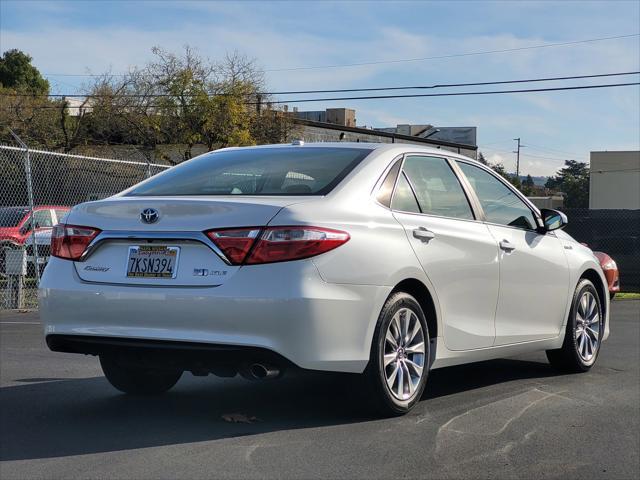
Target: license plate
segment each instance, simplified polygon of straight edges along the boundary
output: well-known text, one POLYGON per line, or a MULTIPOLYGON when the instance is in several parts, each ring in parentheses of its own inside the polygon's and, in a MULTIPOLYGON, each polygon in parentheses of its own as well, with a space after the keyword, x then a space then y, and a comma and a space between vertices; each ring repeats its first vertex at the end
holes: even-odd
POLYGON ((177 266, 180 247, 174 247, 149 245, 143 246, 130 246, 129 250, 127 268, 127 277, 148 278, 176 278, 177 266))

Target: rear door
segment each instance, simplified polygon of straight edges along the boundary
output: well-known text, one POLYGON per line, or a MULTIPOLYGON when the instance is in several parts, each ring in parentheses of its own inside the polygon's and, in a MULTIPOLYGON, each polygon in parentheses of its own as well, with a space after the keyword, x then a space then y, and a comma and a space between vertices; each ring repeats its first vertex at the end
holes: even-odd
POLYGON ((537 231, 538 223, 537 217, 528 205, 509 187, 495 175, 480 167, 467 162, 459 161, 459 166, 474 190, 481 204, 488 227, 500 248, 500 291, 496 319, 496 346, 555 337, 559 334, 565 315, 569 283, 569 272, 563 246, 554 233, 541 233, 537 231))
POLYGON ((442 314, 443 335, 446 346, 452 350, 465 350, 492 346, 495 336, 494 319, 499 283, 498 247, 486 225, 476 220, 469 202, 453 170, 445 158, 417 155, 407 155, 397 182, 391 205, 394 215, 404 227, 409 241, 430 281, 435 287, 442 314))

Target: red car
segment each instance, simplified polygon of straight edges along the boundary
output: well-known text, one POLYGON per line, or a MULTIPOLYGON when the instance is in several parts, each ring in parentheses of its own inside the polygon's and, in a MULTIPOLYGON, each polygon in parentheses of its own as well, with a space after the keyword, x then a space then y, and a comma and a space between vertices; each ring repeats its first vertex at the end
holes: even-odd
POLYGON ((603 252, 594 251, 594 255, 598 258, 599 262, 607 280, 610 297, 613 299, 616 293, 620 291, 619 274, 618 268, 616 262, 607 254, 603 252))
POLYGON ((29 215, 30 211, 29 207, 0 207, 0 273, 4 273, 4 249, 20 247, 26 244, 29 256, 32 254, 30 239, 34 233, 39 252, 43 257, 49 254, 51 230, 71 208, 66 206, 41 205, 34 208, 34 214, 35 232, 32 231, 29 215))

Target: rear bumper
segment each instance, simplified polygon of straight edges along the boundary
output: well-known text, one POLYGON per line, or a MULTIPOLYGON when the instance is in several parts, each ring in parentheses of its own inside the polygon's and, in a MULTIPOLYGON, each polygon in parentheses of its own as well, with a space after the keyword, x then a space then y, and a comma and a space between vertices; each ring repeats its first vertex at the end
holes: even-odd
POLYGON ((392 288, 381 286, 332 284, 323 282, 311 260, 244 267, 222 285, 215 287, 147 287, 89 283, 80 280, 71 262, 53 258, 43 276, 39 293, 40 312, 48 342, 53 349, 60 338, 65 338, 67 343, 74 336, 116 339, 145 340, 259 348, 279 355, 301 368, 345 372, 362 372, 368 362, 372 335, 379 312, 392 288))
POLYGON ((187 342, 182 342, 95 336, 67 335, 52 334, 46 337, 47 345, 52 351, 93 355, 105 355, 118 358, 120 362, 131 362, 136 365, 147 365, 156 368, 178 369, 204 375, 211 373, 221 376, 234 376, 243 370, 247 371, 249 365, 258 363, 276 366, 280 371, 288 368, 292 365, 287 359, 269 350, 260 348, 187 342))

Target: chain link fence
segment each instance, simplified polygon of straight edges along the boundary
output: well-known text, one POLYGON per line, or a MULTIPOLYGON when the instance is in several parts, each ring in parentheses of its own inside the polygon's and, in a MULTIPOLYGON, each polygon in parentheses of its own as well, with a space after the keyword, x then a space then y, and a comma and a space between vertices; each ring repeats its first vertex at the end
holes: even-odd
POLYGON ((621 290, 628 292, 640 292, 640 210, 607 209, 603 210, 577 209, 562 209, 568 215, 569 223, 564 229, 578 241, 587 244, 592 250, 604 252, 616 261, 620 275, 621 290))
POLYGON ((146 162, 68 154, 29 149, 25 146, 0 145, 0 308, 33 308, 37 306, 37 287, 40 275, 48 260, 50 252, 51 229, 66 213, 73 206, 82 202, 106 198, 164 170, 170 166, 146 162))

